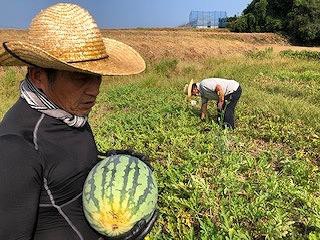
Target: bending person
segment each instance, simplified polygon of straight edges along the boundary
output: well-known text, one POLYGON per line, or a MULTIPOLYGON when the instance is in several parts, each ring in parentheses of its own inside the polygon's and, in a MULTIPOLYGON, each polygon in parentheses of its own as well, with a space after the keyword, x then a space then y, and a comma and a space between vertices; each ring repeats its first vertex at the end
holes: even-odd
POLYGON ((209 100, 217 101, 217 105, 218 115, 217 122, 225 127, 235 129, 235 119, 234 114, 236 105, 241 95, 242 91, 240 84, 237 81, 219 78, 209 78, 201 81, 197 83, 193 83, 192 79, 189 84, 185 84, 184 92, 190 100, 191 96, 201 96, 201 109, 200 116, 201 120, 205 120, 207 113, 207 109, 209 100))

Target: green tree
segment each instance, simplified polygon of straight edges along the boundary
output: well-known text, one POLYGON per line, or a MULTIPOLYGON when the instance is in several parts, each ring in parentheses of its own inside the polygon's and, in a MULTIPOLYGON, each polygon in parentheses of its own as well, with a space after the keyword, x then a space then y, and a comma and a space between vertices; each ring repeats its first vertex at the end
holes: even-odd
POLYGON ((266 0, 254 0, 244 11, 244 15, 243 15, 234 23, 233 28, 232 30, 240 32, 256 32, 265 31, 265 27, 266 21, 267 11, 268 1, 266 0))
POLYGON ((282 20, 282 21, 286 20, 289 12, 291 12, 294 2, 293 0, 268 0, 268 7, 267 12, 268 16, 272 16, 273 19, 282 20))
POLYGON ((283 30, 284 28, 284 21, 280 19, 274 18, 270 16, 268 16, 266 17, 266 21, 265 28, 266 32, 279 32, 283 30))
POLYGON ((256 22, 256 18, 254 14, 250 13, 246 15, 247 27, 249 32, 255 32, 256 30, 257 23, 256 22))
POLYGON ((258 26, 260 26, 261 29, 264 29, 264 26, 266 22, 267 11, 268 1, 266 0, 261 0, 257 2, 256 2, 254 6, 254 7, 253 15, 256 17, 258 26))
POLYGON ((232 30, 236 32, 247 32, 248 30, 247 18, 245 14, 244 16, 239 17, 236 21, 232 27, 232 30))
POLYGON ((306 44, 320 44, 320 0, 253 0, 243 12, 242 16, 235 20, 229 26, 232 31, 243 32, 281 32, 286 34, 298 42, 306 44))
POLYGON ((297 0, 293 8, 292 12, 289 13, 289 19, 288 30, 293 38, 299 42, 310 44, 320 44, 320 0, 297 0))

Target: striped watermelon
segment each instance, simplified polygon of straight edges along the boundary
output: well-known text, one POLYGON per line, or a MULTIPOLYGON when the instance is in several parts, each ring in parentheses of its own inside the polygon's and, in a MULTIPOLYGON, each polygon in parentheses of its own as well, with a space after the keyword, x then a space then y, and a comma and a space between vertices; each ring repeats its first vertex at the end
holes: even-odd
POLYGON ((145 219, 148 221, 156 207, 158 193, 157 184, 150 168, 143 162, 137 158, 129 155, 119 154, 107 157, 98 163, 90 172, 85 182, 83 192, 83 205, 85 216, 92 227, 100 233, 106 236, 116 236, 128 232, 138 220, 145 219))

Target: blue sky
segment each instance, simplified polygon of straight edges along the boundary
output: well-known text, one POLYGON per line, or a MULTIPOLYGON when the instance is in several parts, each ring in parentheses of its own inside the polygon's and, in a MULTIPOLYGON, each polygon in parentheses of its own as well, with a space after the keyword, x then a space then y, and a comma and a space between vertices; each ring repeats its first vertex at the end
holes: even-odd
POLYGON ((96 20, 100 28, 124 28, 147 27, 173 27, 181 25, 188 22, 189 14, 191 10, 216 11, 226 11, 228 16, 239 15, 252 0, 175 0, 80 0, 76 1, 68 0, 61 1, 49 0, 0 0, 1 5, 0 14, 0 28, 27 28, 32 19, 40 10, 45 8, 58 2, 64 2, 75 3, 89 10, 96 20))

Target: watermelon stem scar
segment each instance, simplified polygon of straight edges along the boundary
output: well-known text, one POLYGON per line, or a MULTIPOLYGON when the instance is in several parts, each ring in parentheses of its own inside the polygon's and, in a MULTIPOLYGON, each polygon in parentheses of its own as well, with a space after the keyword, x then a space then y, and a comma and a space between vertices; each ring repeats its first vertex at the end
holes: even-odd
POLYGON ((113 224, 112 228, 113 230, 114 231, 119 228, 116 224, 113 224))

